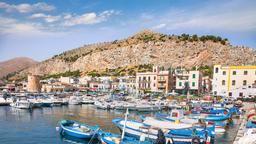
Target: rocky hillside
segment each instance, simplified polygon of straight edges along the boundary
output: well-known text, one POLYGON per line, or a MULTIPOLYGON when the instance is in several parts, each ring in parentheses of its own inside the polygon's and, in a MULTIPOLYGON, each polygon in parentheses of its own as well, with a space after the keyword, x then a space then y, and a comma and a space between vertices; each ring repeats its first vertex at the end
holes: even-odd
POLYGON ((1 62, 0 63, 0 78, 1 78, 8 75, 9 74, 13 74, 11 73, 17 72, 24 69, 32 66, 38 63, 39 62, 37 62, 32 59, 25 57, 19 57, 9 60, 1 62))
POLYGON ((153 32, 149 30, 145 30, 125 39, 110 42, 83 46, 79 48, 64 52, 40 63, 22 72, 22 74, 29 72, 42 75, 60 73, 67 71, 74 71, 78 70, 83 71, 88 71, 104 69, 114 69, 119 67, 132 66, 146 64, 152 64, 167 67, 165 68, 182 66, 189 69, 195 66, 211 66, 215 64, 232 65, 256 64, 256 53, 253 49, 242 47, 238 47, 230 45, 227 39, 222 39, 221 37, 209 36, 203 36, 199 37, 196 35, 191 36, 184 34, 180 36, 172 35, 167 35, 153 32))

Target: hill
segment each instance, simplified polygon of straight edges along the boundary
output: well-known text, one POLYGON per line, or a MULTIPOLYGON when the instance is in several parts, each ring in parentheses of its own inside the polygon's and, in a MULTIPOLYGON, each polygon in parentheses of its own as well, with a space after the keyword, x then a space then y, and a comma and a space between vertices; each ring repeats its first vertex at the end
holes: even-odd
POLYGON ((16 72, 18 72, 24 69, 32 66, 38 63, 39 62, 37 62, 32 59, 25 57, 16 57, 18 58, 14 58, 6 61, 0 62, 0 78, 1 78, 5 77, 9 75, 9 76, 16 72))
POLYGON ((152 64, 162 66, 166 68, 173 67, 177 67, 181 66, 190 69, 196 66, 208 66, 210 67, 215 64, 230 65, 256 64, 256 53, 254 49, 248 48, 241 46, 232 46, 227 39, 216 36, 209 35, 203 36, 191 35, 183 34, 179 36, 175 35, 169 35, 157 33, 149 30, 145 30, 125 39, 109 42, 87 45, 68 51, 64 52, 27 69, 21 72, 20 75, 25 74, 29 72, 37 74, 45 75, 62 73, 68 71, 75 71, 86 72, 103 70, 108 69, 114 69, 122 67, 130 67, 147 64, 152 64))

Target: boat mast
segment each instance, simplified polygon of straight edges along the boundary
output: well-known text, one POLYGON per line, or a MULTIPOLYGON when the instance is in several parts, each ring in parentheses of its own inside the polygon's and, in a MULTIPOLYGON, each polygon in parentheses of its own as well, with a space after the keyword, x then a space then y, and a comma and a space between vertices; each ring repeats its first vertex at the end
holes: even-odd
POLYGON ((125 130, 127 121, 127 119, 129 112, 127 107, 125 115, 125 122, 123 128, 121 139, 122 142, 123 139, 125 134, 125 130))

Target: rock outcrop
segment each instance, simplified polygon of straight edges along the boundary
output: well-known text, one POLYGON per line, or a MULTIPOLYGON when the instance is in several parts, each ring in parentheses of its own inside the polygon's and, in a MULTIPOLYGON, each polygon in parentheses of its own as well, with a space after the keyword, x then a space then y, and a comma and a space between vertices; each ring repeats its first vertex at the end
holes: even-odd
POLYGON ((78 70, 83 71, 87 71, 103 69, 107 68, 111 69, 124 66, 144 64, 152 64, 167 67, 176 67, 180 66, 188 68, 204 65, 211 66, 215 64, 229 65, 233 65, 256 64, 256 53, 254 49, 242 47, 235 47, 229 44, 229 42, 218 37, 210 39, 206 39, 195 36, 175 36, 166 35, 146 30, 126 39, 116 41, 85 46, 65 52, 52 58, 42 62, 23 71, 22 73, 26 73, 29 72, 43 75, 46 74, 61 73, 69 70, 72 71, 78 70))

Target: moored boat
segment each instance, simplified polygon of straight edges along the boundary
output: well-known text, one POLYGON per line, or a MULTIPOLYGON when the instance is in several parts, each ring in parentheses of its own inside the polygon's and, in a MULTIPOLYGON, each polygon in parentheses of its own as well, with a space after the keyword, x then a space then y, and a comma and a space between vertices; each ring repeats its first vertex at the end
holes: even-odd
POLYGON ((178 129, 171 129, 167 128, 170 126, 166 125, 164 126, 159 124, 158 126, 154 126, 140 122, 132 120, 127 120, 125 123, 125 120, 123 119, 117 118, 112 120, 113 124, 114 123, 121 131, 124 125, 126 123, 125 135, 130 136, 140 139, 141 137, 145 137, 146 139, 155 140, 159 137, 157 135, 159 130, 162 130, 166 139, 166 141, 174 142, 175 144, 177 143, 190 144, 194 141, 199 141, 199 143, 205 143, 207 139, 211 141, 214 141, 214 135, 215 137, 214 128, 206 128, 206 129, 199 127, 188 128, 180 126, 175 127, 178 129), (187 132, 187 135, 182 134, 187 132), (175 130, 176 131, 171 131, 171 130, 175 130), (161 128, 157 127, 160 126, 161 128))
POLYGON ((97 126, 91 126, 84 124, 82 124, 78 122, 67 120, 62 120, 59 122, 60 128, 60 133, 61 135, 65 135, 66 134, 77 138, 90 139, 94 137, 95 136, 96 136, 97 131, 99 127, 97 126))
POLYGON ((138 140, 134 138, 126 136, 124 136, 123 140, 121 136, 122 135, 117 134, 109 133, 110 132, 99 131, 98 134, 98 138, 101 143, 106 144, 153 144, 153 142, 144 140, 138 140))
POLYGON ((12 107, 22 109, 31 109, 33 106, 33 104, 27 100, 23 99, 25 100, 21 99, 19 99, 15 101, 10 104, 12 107))

